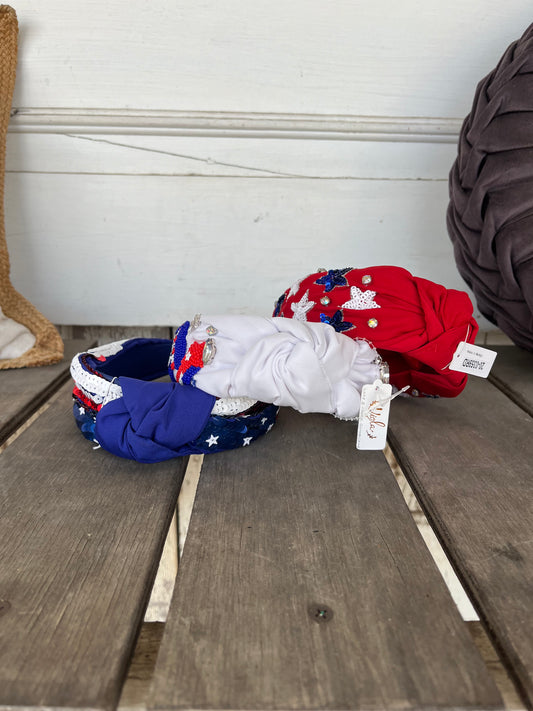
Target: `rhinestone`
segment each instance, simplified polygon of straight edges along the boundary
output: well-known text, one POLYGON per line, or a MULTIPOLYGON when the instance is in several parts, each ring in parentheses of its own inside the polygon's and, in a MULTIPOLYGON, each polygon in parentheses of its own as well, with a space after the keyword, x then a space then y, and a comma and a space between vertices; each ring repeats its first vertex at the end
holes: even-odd
POLYGON ((419 392, 417 389, 412 389, 411 391, 411 395, 415 397, 418 397, 420 393, 419 392))
POLYGON ((331 301, 329 297, 325 296, 320 299, 320 303, 323 305, 329 305, 331 301))
POLYGON ((207 335, 212 336, 216 335, 218 333, 218 329, 215 327, 211 325, 210 325, 206 327, 206 331, 207 335))
POLYGON ((367 274, 362 276, 362 283, 366 285, 372 282, 372 276, 367 274))
POLYGON ((370 318, 367 322, 368 326, 371 328, 376 328, 378 325, 378 320, 375 318, 370 318))
POLYGON ((205 343, 202 355, 203 364, 206 365, 212 361, 215 356, 216 352, 216 348, 214 340, 210 338, 205 343))
POLYGON ((317 271, 317 273, 320 273, 328 271, 324 268, 319 268, 315 271, 317 271))
POLYGON ((200 324, 201 320, 201 314, 196 314, 193 319, 191 323, 191 330, 197 329, 200 324))

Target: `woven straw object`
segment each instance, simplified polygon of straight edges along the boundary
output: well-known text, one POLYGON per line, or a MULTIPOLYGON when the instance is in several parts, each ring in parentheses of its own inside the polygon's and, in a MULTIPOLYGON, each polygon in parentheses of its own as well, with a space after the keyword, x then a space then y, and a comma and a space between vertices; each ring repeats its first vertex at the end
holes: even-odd
POLYGON ((448 231, 453 244, 458 271, 473 290, 480 311, 521 347, 533 351, 533 24, 507 48, 494 70, 478 83, 470 115, 466 117, 460 133, 458 155, 450 174, 450 202, 447 214, 448 231))
POLYGON ((4 187, 6 136, 15 81, 18 29, 16 13, 10 6, 0 4, 0 306, 5 316, 27 327, 37 337, 34 346, 17 358, 7 359, 0 359, 0 369, 28 367, 52 364, 63 358, 63 343, 56 329, 33 305, 15 290, 10 281, 10 265, 5 235, 4 216, 4 187))

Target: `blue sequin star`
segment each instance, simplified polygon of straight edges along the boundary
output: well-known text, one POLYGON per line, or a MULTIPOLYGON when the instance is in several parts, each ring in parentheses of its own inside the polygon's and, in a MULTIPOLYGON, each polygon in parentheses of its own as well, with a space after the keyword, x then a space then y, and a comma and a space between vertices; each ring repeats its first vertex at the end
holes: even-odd
POLYGON ((338 270, 330 270, 323 276, 318 278, 314 283, 325 286, 325 292, 329 292, 337 286, 347 286, 347 281, 344 275, 352 269, 350 267, 338 270))
POLYGON ((276 303, 275 308, 273 315, 275 317, 279 316, 280 312, 281 312, 281 308, 285 299, 285 293, 279 297, 279 298, 276 303))
POLYGON ((329 317, 323 313, 320 314, 320 321, 327 324, 331 325, 337 332, 342 332, 350 329, 354 327, 353 324, 343 320, 343 314, 342 310, 337 310, 333 316, 329 317))

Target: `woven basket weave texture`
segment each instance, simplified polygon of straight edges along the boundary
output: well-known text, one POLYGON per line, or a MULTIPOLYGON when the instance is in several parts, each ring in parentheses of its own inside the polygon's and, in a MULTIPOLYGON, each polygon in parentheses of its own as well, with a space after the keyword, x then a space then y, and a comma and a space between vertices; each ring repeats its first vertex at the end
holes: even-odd
POLYGON ((16 12, 9 5, 0 5, 0 306, 4 315, 27 327, 36 337, 35 345, 19 357, 11 359, 0 359, 0 369, 28 367, 52 364, 63 358, 63 343, 55 327, 25 298, 15 290, 10 279, 10 265, 5 233, 4 200, 6 137, 15 82, 18 35, 18 26, 16 12))

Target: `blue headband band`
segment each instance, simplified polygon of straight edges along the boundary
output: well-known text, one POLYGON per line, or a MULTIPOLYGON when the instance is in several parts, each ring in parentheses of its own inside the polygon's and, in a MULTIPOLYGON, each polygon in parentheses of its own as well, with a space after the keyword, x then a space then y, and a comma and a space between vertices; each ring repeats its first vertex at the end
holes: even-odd
POLYGON ((167 375, 167 367, 172 341, 165 339, 140 338, 115 343, 78 354, 72 361, 71 372, 75 381, 73 413, 77 424, 84 436, 116 455, 141 462, 157 462, 184 455, 216 452, 248 445, 273 426, 278 410, 277 406, 258 403, 241 398, 233 402, 219 400, 197 388, 172 382, 149 382, 167 375))

